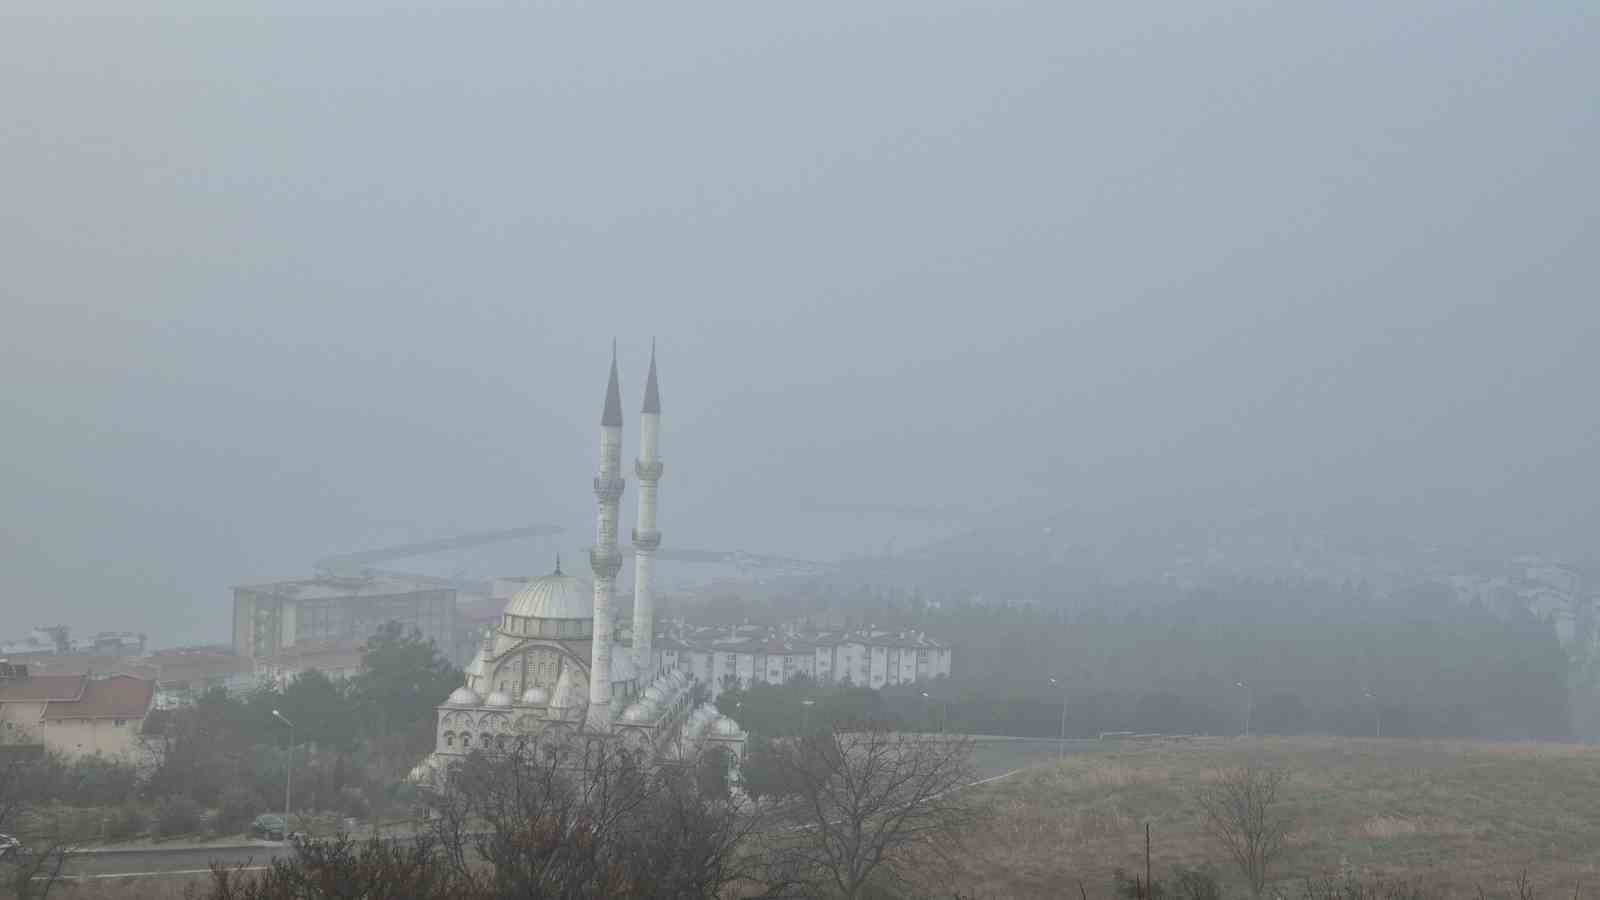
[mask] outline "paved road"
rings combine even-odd
[[[283,845],[271,842],[255,842],[246,846],[223,848],[133,849],[75,855],[69,861],[65,874],[92,881],[112,881],[132,886],[141,880],[162,880],[204,877],[213,863],[233,866],[264,867],[273,859],[292,852]],[[974,759],[977,780],[986,782],[1026,768],[1049,763],[1057,758],[1062,749],[1055,739],[1011,738],[980,736],[975,738]],[[1106,745],[1093,741],[1068,741],[1064,748],[1067,753],[1092,752],[1106,749]]]
[[[263,842],[246,847],[118,850],[114,852],[82,853],[70,856],[63,874],[84,880],[101,881],[121,881],[152,877],[164,879],[187,877],[199,878],[207,874],[213,861],[230,866],[265,866],[272,858],[289,853],[289,849],[280,844]]]

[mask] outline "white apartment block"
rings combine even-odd
[[[657,670],[680,670],[720,690],[731,675],[743,687],[755,683],[782,684],[802,674],[821,682],[845,682],[872,688],[927,681],[951,674],[951,647],[918,631],[875,629],[848,631],[781,632],[760,626],[677,627],[656,636],[652,649],[652,661]]]

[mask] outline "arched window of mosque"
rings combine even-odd
[[[490,733],[486,732],[480,735],[482,745],[485,749],[489,749],[493,747],[493,737]]]
[[[444,736],[445,738],[445,743],[447,747],[455,747],[455,732],[446,732]]]
[[[470,732],[463,732],[461,735],[461,745],[464,750],[471,747],[471,736]]]

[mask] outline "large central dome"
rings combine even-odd
[[[507,616],[531,619],[593,620],[593,595],[589,586],[575,577],[561,573],[558,565],[555,572],[530,582],[511,598],[504,611]]]

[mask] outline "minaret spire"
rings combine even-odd
[[[594,621],[589,678],[589,703],[586,726],[589,730],[602,733],[609,732],[611,721],[610,701],[611,685],[610,665],[613,639],[612,604],[615,578],[621,566],[621,556],[618,550],[618,506],[625,485],[620,473],[622,427],[619,383],[614,340],[612,363],[601,425],[600,468],[594,480],[594,490],[597,500],[597,542],[590,552],[591,566],[594,576]]]
[[[649,369],[641,413],[659,415],[661,411],[657,381],[655,351],[653,340]]]
[[[652,340],[652,352],[641,414],[640,449],[635,469],[639,482],[636,525],[631,536],[635,551],[633,648],[636,671],[649,674],[655,671],[652,649],[653,633],[653,581],[655,554],[660,544],[661,534],[656,528],[656,516],[659,478],[664,470],[658,454],[658,439],[660,407],[654,344]]]
[[[613,357],[611,365],[610,376],[601,423],[602,427],[622,427],[621,405],[615,345],[615,340],[613,346]]]

